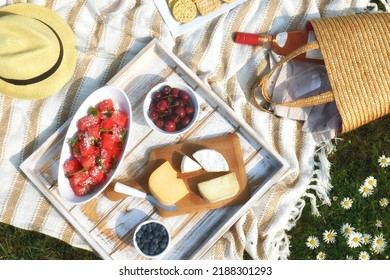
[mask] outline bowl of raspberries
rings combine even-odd
[[[187,132],[195,123],[199,114],[199,106],[196,94],[188,85],[178,82],[163,82],[153,87],[145,97],[143,109],[145,120],[151,128],[163,134],[170,135],[178,135]]]

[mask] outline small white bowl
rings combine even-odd
[[[133,238],[133,243],[138,253],[144,257],[149,258],[155,258],[153,259],[161,258],[168,250],[170,245],[171,239],[170,233],[166,226],[162,223],[158,221],[154,220],[148,220],[138,225],[134,233]],[[161,243],[163,241],[157,242],[159,241],[154,238],[159,238],[154,235],[156,228],[153,229],[150,233],[146,233],[146,229],[143,233],[140,229],[144,229],[148,227],[152,227],[153,223],[154,224],[158,227],[162,227],[162,230],[165,230],[167,239],[165,248],[163,248],[161,252],[159,252],[156,254],[150,254],[143,251],[139,246],[139,242],[143,237],[148,240],[148,235],[151,234],[152,238],[151,236],[150,243],[156,242],[154,245],[158,247]]]
[[[119,170],[123,157],[126,152],[129,142],[129,138],[131,133],[132,111],[130,102],[126,94],[121,89],[111,86],[105,86],[95,91],[88,96],[79,108],[73,117],[66,134],[62,148],[60,157],[58,175],[58,186],[61,197],[67,202],[74,204],[79,204],[87,202],[98,196],[108,185],[112,180],[116,174],[117,170]],[[127,114],[128,118],[127,124],[126,126],[127,132],[121,154],[114,169],[108,174],[106,180],[93,188],[90,193],[82,196],[77,196],[72,189],[70,185],[69,180],[64,174],[63,165],[67,159],[72,158],[71,147],[68,141],[77,134],[78,130],[77,123],[80,118],[86,115],[90,106],[95,106],[100,102],[107,99],[112,99],[115,105],[118,109]]]
[[[168,81],[156,85],[149,91],[145,98],[143,107],[143,111],[145,119],[149,126],[156,131],[166,135],[177,135],[182,134],[188,131],[195,123],[198,117],[199,113],[199,104],[197,99],[196,94],[189,86],[183,83],[179,82],[168,82]],[[172,88],[177,88],[185,91],[189,94],[191,98],[190,100],[194,109],[194,113],[193,114],[192,119],[188,125],[180,130],[176,130],[172,132],[169,132],[156,126],[149,116],[149,110],[152,100],[154,93],[162,89],[165,86],[169,86]]]

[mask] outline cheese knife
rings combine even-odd
[[[148,201],[157,206],[168,211],[175,211],[177,210],[177,206],[175,204],[171,205],[165,205],[158,201],[154,196],[146,194],[147,193],[138,190],[130,186],[123,184],[117,181],[114,187],[114,191],[120,193],[135,197],[136,197],[148,200]]]

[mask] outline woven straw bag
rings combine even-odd
[[[270,72],[261,79],[254,89],[261,87],[264,100],[272,104],[294,107],[303,107],[319,105],[334,101],[340,114],[342,124],[340,133],[346,133],[390,113],[390,13],[378,13],[376,14],[364,14],[317,19],[311,21],[317,40],[302,46],[280,60]],[[320,47],[331,86],[331,91],[325,92],[318,95],[289,102],[279,103],[275,102],[271,99],[267,90],[267,82],[276,69],[293,58],[301,54]],[[253,96],[255,101],[255,89]],[[257,105],[261,107],[257,101]]]

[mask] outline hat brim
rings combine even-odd
[[[72,30],[65,20],[53,11],[44,7],[27,3],[21,3],[2,7],[0,12],[4,12],[31,17],[42,21],[55,30],[61,40],[63,47],[63,58],[60,66],[51,76],[41,81],[27,85],[16,85],[8,83],[0,79],[0,93],[16,98],[33,100],[46,98],[56,93],[70,80],[74,73],[76,67],[78,54],[76,47],[76,42],[74,34]]]

